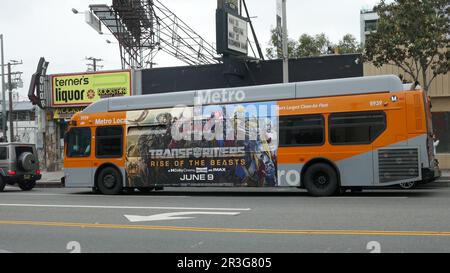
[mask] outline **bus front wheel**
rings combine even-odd
[[[98,190],[103,194],[106,195],[115,195],[120,194],[123,188],[121,176],[118,170],[114,168],[110,167],[106,167],[99,173],[97,183]]]
[[[315,164],[308,168],[304,176],[304,183],[305,187],[309,193],[313,196],[321,197],[326,196],[330,196],[334,194],[339,190],[339,186],[338,179],[336,172],[333,167],[328,164],[323,163]]]

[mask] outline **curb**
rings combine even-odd
[[[63,186],[61,182],[59,181],[47,181],[45,182],[37,182],[35,188],[63,188]]]
[[[450,187],[450,180],[446,180],[444,181],[438,181],[427,184],[417,186],[420,188],[435,187]]]

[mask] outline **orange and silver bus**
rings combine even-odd
[[[71,188],[93,188],[104,194],[118,194],[127,189],[137,189],[145,192],[166,187],[293,187],[305,189],[313,196],[328,196],[347,190],[398,185],[402,183],[414,183],[431,181],[440,175],[434,156],[429,102],[422,90],[406,90],[398,77],[393,76],[368,77],[195,91],[105,99],[91,105],[71,119],[65,139],[65,186]]]

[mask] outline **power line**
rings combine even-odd
[[[91,71],[95,72],[104,67],[105,66],[99,65],[98,64],[99,62],[103,62],[104,60],[92,57],[86,57],[87,62],[88,61],[89,61],[93,62],[91,63],[86,64],[88,68],[87,67],[87,71]]]

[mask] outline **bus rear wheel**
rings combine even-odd
[[[417,182],[406,182],[399,184],[399,187],[404,190],[408,190],[413,189],[417,186]]]
[[[117,169],[111,167],[107,167],[100,171],[97,179],[97,183],[98,189],[102,194],[107,195],[116,195],[121,193],[123,188],[122,182],[121,175]]]
[[[339,186],[337,174],[333,167],[328,164],[323,163],[315,164],[308,168],[304,176],[304,183],[305,187],[309,193],[313,196],[321,197],[326,196],[331,196],[335,194],[340,188]]]

